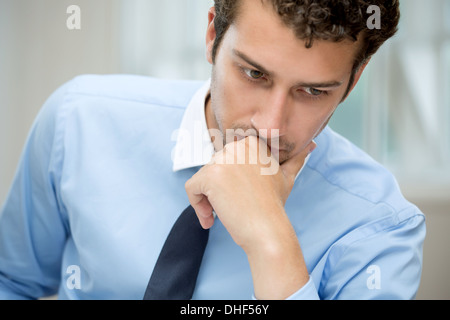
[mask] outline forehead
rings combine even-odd
[[[224,39],[224,50],[237,50],[246,54],[268,69],[273,69],[280,73],[297,74],[309,79],[301,80],[324,80],[318,78],[325,77],[343,78],[351,73],[356,55],[359,48],[359,43],[348,40],[344,40],[340,42],[334,42],[321,40],[315,41],[311,49],[305,47],[306,42],[295,35],[294,31],[285,25],[273,9],[272,5],[261,0],[247,0],[240,3],[238,14],[234,22],[230,27]]]

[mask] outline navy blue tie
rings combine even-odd
[[[184,210],[175,223],[172,228],[161,251],[147,287],[143,300],[187,300],[191,299],[194,291],[199,270],[209,235],[209,231],[202,228],[197,217],[194,209],[190,206]]]

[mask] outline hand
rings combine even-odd
[[[304,150],[281,165],[268,153],[263,141],[255,137],[248,137],[240,141],[229,144],[214,156],[211,163],[205,166],[186,183],[186,190],[191,204],[195,210],[201,224],[205,228],[209,228],[214,224],[213,209],[235,242],[244,249],[248,256],[254,279],[255,289],[260,288],[261,296],[265,296],[265,292],[276,293],[273,282],[283,287],[277,297],[286,296],[287,292],[293,293],[306,283],[308,276],[296,235],[284,211],[284,206],[294,184],[296,176],[303,165],[306,157],[315,146],[314,141]],[[302,273],[295,277],[299,279],[296,285],[296,290],[292,292],[292,275],[289,275],[289,283],[285,283],[278,278],[286,276],[286,272]],[[262,175],[262,171],[275,163],[275,169],[272,175]],[[285,260],[287,263],[280,263],[280,259]]]
[[[252,136],[226,145],[224,149],[214,155],[210,163],[204,167],[186,183],[186,189],[189,199],[199,218],[201,224],[206,230],[214,224],[213,209],[221,220],[230,220],[230,233],[232,233],[233,220],[240,225],[247,219],[253,224],[253,217],[249,216],[252,212],[259,215],[266,208],[284,208],[285,203],[291,191],[298,173],[303,166],[306,157],[315,147],[315,143],[311,142],[304,150],[280,166],[275,158],[267,153],[268,149],[262,140]],[[226,222],[222,221],[227,226]]]

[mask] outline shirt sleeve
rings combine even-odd
[[[409,217],[398,221],[393,225],[387,224],[383,227],[386,221],[378,221],[357,231],[359,236],[354,238],[350,237],[345,244],[338,244],[329,255],[321,276],[320,286],[318,290],[321,299],[338,300],[409,300],[414,299],[420,283],[423,259],[422,255],[423,243],[426,233],[424,216],[417,208],[413,207],[400,214]]]
[[[310,277],[310,278],[306,285],[305,285],[299,290],[295,293],[286,299],[287,300],[320,300],[317,290],[313,281],[312,277]]]
[[[285,300],[320,300],[320,298],[317,291],[314,283],[312,277],[309,277],[309,281],[300,289]],[[258,300],[255,295],[254,293],[252,296],[252,300]]]
[[[9,193],[0,213],[0,299],[34,299],[55,294],[59,285],[62,254],[67,234],[67,229],[63,213],[64,209],[59,198],[59,179],[61,175],[60,167],[63,158],[62,141],[62,135],[63,125],[59,122],[63,116],[62,111],[67,84],[56,91],[44,105],[32,127],[22,154],[18,168]]]
[[[410,300],[415,298],[420,282],[422,266],[422,249],[426,231],[424,215],[417,208],[413,207],[403,213],[407,218],[394,224],[383,220],[374,222],[357,230],[340,243],[333,245],[324,259],[325,263],[324,269],[318,268],[322,273],[313,272],[307,284],[285,300]],[[254,294],[252,299],[256,300]]]

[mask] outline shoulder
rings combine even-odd
[[[359,200],[366,203],[369,207],[378,206],[382,206],[388,209],[392,213],[407,210],[414,206],[405,199],[394,176],[390,171],[348,140],[328,127],[319,135],[316,141],[318,146],[312,155],[307,167],[316,173],[320,178],[323,184],[329,185],[337,189],[341,193]]]
[[[141,103],[154,104],[171,107],[179,107],[183,108],[187,105],[194,94],[204,82],[199,81],[158,79],[149,77],[134,75],[82,75],[73,79],[64,85],[66,95],[74,96],[120,100]]]
[[[69,116],[80,115],[85,118],[105,115],[121,117],[125,114],[134,114],[139,115],[136,109],[151,115],[161,114],[161,116],[175,112],[179,118],[183,113],[195,93],[204,83],[200,81],[176,80],[167,80],[135,75],[81,75],[65,83],[52,93],[41,109],[35,122],[35,126],[47,128],[54,130],[58,127],[63,127]]]
[[[117,135],[121,132],[129,133],[155,126],[160,129],[167,123],[167,130],[178,125],[187,106],[195,93],[205,83],[199,81],[165,80],[133,75],[81,75],[67,82],[54,91],[44,104],[34,122],[32,130],[36,132],[35,137],[39,137],[39,143],[49,143],[48,149],[57,147],[61,149],[66,135],[77,136],[82,132],[88,132],[90,137],[94,136],[101,132],[113,132]]]

